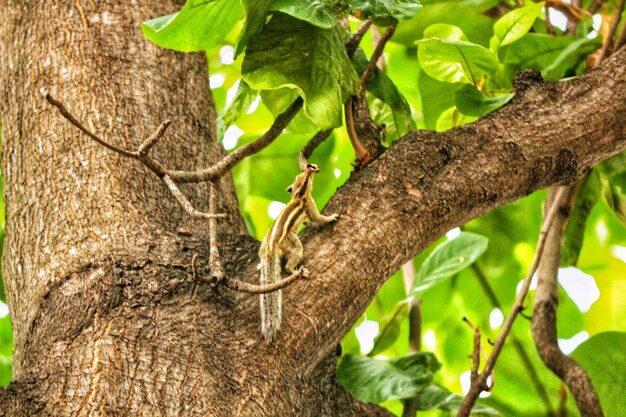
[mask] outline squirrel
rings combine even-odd
[[[263,240],[259,252],[260,262],[258,266],[260,273],[260,284],[265,285],[277,282],[281,279],[281,260],[286,259],[285,270],[291,274],[296,272],[303,258],[303,247],[296,233],[301,224],[308,218],[313,223],[322,224],[332,222],[338,218],[337,214],[326,216],[320,214],[311,195],[314,173],[319,172],[319,166],[312,164],[307,164],[303,172],[297,176],[294,183],[286,189],[292,195],[290,201],[276,219]],[[273,292],[260,295],[261,329],[266,343],[271,343],[275,338],[280,328],[281,318],[282,290],[278,290]],[[305,268],[301,268],[302,275],[307,276],[308,272]]]

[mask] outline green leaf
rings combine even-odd
[[[563,78],[568,71],[576,67],[581,61],[584,58],[602,45],[601,39],[598,37],[593,39],[583,38],[576,40],[567,46],[564,50],[560,52],[551,65],[546,68],[542,71],[542,75],[545,80],[557,80]]]
[[[626,349],[626,332],[605,332],[595,335],[577,347],[571,355],[587,372],[599,397],[603,410],[607,416],[614,416],[623,415],[624,407],[624,398],[626,398],[626,362],[623,357]]]
[[[477,120],[478,118],[474,116],[470,116],[460,113],[456,106],[453,106],[448,109],[442,112],[436,123],[436,131],[441,132],[460,126],[471,123]]]
[[[341,358],[337,371],[337,376],[340,383],[357,398],[363,402],[374,403],[395,399],[403,399],[415,396],[423,386],[431,382],[434,373],[442,366],[433,354],[429,352],[420,352],[414,354],[394,359],[382,360],[373,359],[368,357],[352,355],[346,355]]]
[[[452,393],[446,389],[435,384],[430,384],[419,391],[417,409],[423,411],[437,408],[452,413],[457,413],[464,397]],[[498,417],[502,415],[496,410],[478,403],[476,403],[472,409],[470,415],[475,417],[484,416],[491,416]]]
[[[454,107],[454,93],[460,84],[453,84],[439,81],[431,77],[424,71],[420,70],[418,77],[418,85],[419,91],[422,101],[422,109],[425,127],[431,130],[436,130],[438,121],[444,111]]]
[[[238,40],[235,55],[236,58],[247,46],[251,38],[259,34],[265,25],[269,8],[272,4],[274,0],[240,0],[243,6],[244,20],[244,25],[242,31]]]
[[[277,0],[271,5],[270,10],[275,11],[279,11],[292,16],[298,19],[306,21],[315,26],[326,29],[330,29],[334,27],[338,18],[342,17],[344,11],[350,8],[348,4],[340,1],[336,3],[345,3],[336,5],[331,2],[315,0]]]
[[[421,39],[426,28],[436,23],[444,23],[460,27],[467,36],[475,42],[484,46],[488,45],[492,32],[493,21],[483,14],[487,10],[497,5],[500,0],[422,0],[422,7],[411,20],[400,22],[393,37],[394,42],[404,43],[406,45],[413,45],[415,41]]]
[[[479,45],[466,41],[465,37],[460,29],[443,24],[435,24],[425,30],[425,39],[416,42],[418,46],[418,57],[421,68],[431,77],[440,81],[451,83],[459,82],[476,84],[482,75],[495,73],[498,69],[499,65],[497,57],[493,52]]]
[[[604,179],[603,195],[607,204],[622,223],[626,225],[626,172],[622,172],[622,173],[614,175],[609,178]]]
[[[495,53],[499,52],[500,47],[513,43],[528,33],[534,22],[542,13],[544,3],[542,2],[523,7],[514,9],[502,16],[494,25],[494,34],[490,41],[490,49]]]
[[[616,155],[601,162],[598,166],[601,173],[608,177],[610,177],[626,172],[626,151],[622,151]]]
[[[398,24],[399,21],[411,19],[418,12],[421,7],[420,2],[415,0],[353,0],[351,3],[353,15],[362,20],[370,19],[376,26],[390,26]]]
[[[587,221],[592,210],[595,206],[600,196],[601,184],[596,170],[592,170],[582,181],[576,196],[576,200],[565,231],[561,247],[561,267],[576,266],[578,259],[583,244]]]
[[[233,28],[235,24],[243,16],[239,0],[188,0],[180,12],[150,20],[142,23],[142,29],[145,37],[154,43],[161,47],[183,52],[189,52],[205,50],[220,44]]]
[[[372,357],[385,351],[395,343],[400,333],[402,323],[406,317],[408,311],[407,304],[403,303],[396,306],[395,311],[390,315],[384,318],[379,322],[381,330],[374,340],[374,345],[372,349],[368,354],[368,356]]]
[[[436,248],[424,262],[417,275],[411,292],[411,296],[415,296],[444,280],[448,279],[473,263],[480,255],[486,251],[488,243],[488,239],[483,236],[467,232],[463,232],[455,239],[445,242]]]
[[[503,106],[513,98],[514,94],[503,94],[492,96],[487,96],[470,84],[465,84],[455,91],[455,104],[459,111],[465,115],[482,117]]]
[[[355,70],[349,60],[339,36],[335,30],[327,30],[316,27],[306,22],[278,12],[259,36],[250,42],[242,67],[242,76],[254,90],[273,90],[285,87],[295,89],[304,100],[304,112],[320,130],[341,126],[343,103],[349,96],[357,93],[360,88],[360,82]]]
[[[504,49],[504,63],[518,66],[524,69],[532,69],[541,71],[550,66],[563,50],[576,40],[573,36],[561,36],[557,37],[545,34],[529,33],[513,44]]]
[[[393,120],[398,136],[401,136],[417,128],[412,117],[411,109],[406,99],[391,79],[382,71],[376,68],[371,79],[367,86],[367,90],[380,100],[388,105],[392,109]],[[355,68],[358,74],[362,74],[368,64],[368,60],[362,49],[358,49],[355,54],[352,61]]]
[[[235,96],[229,107],[219,114],[217,121],[217,133],[218,141],[221,142],[223,138],[226,129],[231,125],[236,122],[241,115],[246,112],[258,95],[258,92],[250,88],[248,84],[241,80],[239,83],[237,91]]]

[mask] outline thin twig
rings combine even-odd
[[[470,413],[488,377],[491,373],[502,349],[505,341],[519,312],[522,311],[525,299],[531,284],[532,278],[537,268],[543,252],[548,232],[558,210],[560,204],[565,195],[564,191],[560,190],[543,221],[534,259],[512,308],[504,324],[501,332],[496,340],[491,354],[486,363],[483,371],[477,381],[471,385],[469,392],[465,396],[456,417],[467,417]]]
[[[625,5],[625,0],[621,0],[619,4],[615,15],[611,23],[608,34],[604,40],[603,44],[597,59],[599,63],[607,56],[610,51],[613,44],[613,38],[617,30]]]
[[[508,337],[508,339],[515,349],[520,359],[523,364],[522,368],[526,370],[535,389],[542,401],[546,409],[546,416],[554,416],[555,414],[551,403],[545,388],[540,380],[536,369],[528,354],[524,348],[520,340],[512,329]],[[494,291],[490,285],[485,275],[478,265],[475,263],[470,266],[493,307],[503,311],[503,309]]]
[[[236,164],[248,156],[260,151],[272,143],[282,132],[302,107],[303,103],[302,98],[297,98],[284,112],[277,116],[272,125],[263,136],[252,142],[235,150],[216,163],[211,167],[195,171],[170,170],[166,168],[159,162],[152,158],[147,152],[160,137],[157,133],[163,133],[168,124],[164,121],[155,134],[142,143],[137,151],[130,151],[120,148],[105,141],[87,129],[65,108],[63,104],[46,94],[47,101],[56,107],[65,118],[77,127],[93,140],[105,147],[124,156],[141,161],[159,177],[168,176],[172,180],[178,183],[197,183],[216,180],[228,172]]]
[[[356,131],[354,119],[353,108],[353,98],[349,97],[345,103],[344,108],[346,123],[347,132],[352,146],[354,148],[355,154],[358,160],[359,167],[366,165],[371,159],[371,155],[367,149],[363,145],[360,140]]]
[[[192,204],[189,201],[182,193],[173,180],[167,175],[161,177],[168,187],[170,191],[188,214],[193,217],[197,218],[208,219],[224,218],[227,215],[222,213],[218,214],[202,212],[194,208]]]
[[[612,53],[614,53],[618,50],[625,44],[626,44],[626,24],[624,24],[618,36],[615,41],[612,51]]]
[[[589,377],[583,368],[573,359],[562,352],[558,345],[557,333],[556,312],[558,304],[558,283],[557,278],[560,261],[560,248],[566,225],[574,203],[577,189],[577,184],[563,187],[551,187],[545,206],[549,205],[557,192],[565,192],[565,197],[559,205],[558,213],[548,234],[544,252],[538,268],[538,282],[535,294],[533,314],[531,324],[533,337],[539,355],[548,368],[558,376],[568,387],[571,391],[581,415],[595,417],[599,417],[604,415],[596,392]]]
[[[547,33],[550,35],[554,36],[555,31],[553,25],[552,25],[549,11],[549,7],[546,2],[544,6],[545,21]],[[572,22],[568,20],[568,23]]]
[[[371,29],[372,44],[375,46],[379,43],[381,36],[380,32],[376,26],[373,26]],[[384,56],[383,58],[382,54],[379,58],[377,62],[377,66],[381,71],[386,72],[386,68]]]
[[[362,39],[369,29],[372,23],[369,19],[363,22],[344,44],[347,53],[350,58],[352,58],[358,47]]]
[[[217,234],[217,218],[215,217],[217,214],[217,202],[218,186],[214,183],[210,183],[209,212],[213,217],[209,219],[209,262],[210,274],[212,282],[215,286],[218,284],[224,279],[225,275],[222,261],[219,252]]]
[[[236,279],[226,278],[224,282],[226,287],[236,291],[255,294],[264,294],[273,292],[284,288],[294,281],[305,276],[303,269],[301,268],[289,276],[288,276],[274,283],[266,285],[257,285],[244,282]]]
[[[50,94],[46,93],[45,98],[49,103],[57,108],[63,117],[64,117],[88,136],[95,141],[105,147],[124,156],[137,159],[139,155],[135,152],[131,152],[110,144],[91,132],[80,123],[65,107],[62,103],[53,98]]]
[[[408,353],[414,353],[421,351],[421,299],[418,297],[413,297],[409,305],[409,344]],[[416,278],[416,272],[413,258],[402,266],[403,275],[406,294],[410,294]],[[402,417],[415,417],[419,402],[419,394],[404,401]]]
[[[308,162],[308,158],[311,156],[315,149],[329,137],[333,130],[334,129],[327,129],[329,130],[320,131],[315,134],[307,143],[301,151],[299,155],[299,165],[302,170],[306,169]]]
[[[368,83],[373,75],[374,71],[377,67],[377,62],[382,56],[386,44],[391,38],[395,32],[397,26],[389,26],[379,40],[367,66],[363,73],[361,75],[361,84],[364,88]]]
[[[140,160],[148,153],[151,149],[163,136],[167,128],[171,124],[171,120],[168,119],[161,124],[157,129],[154,134],[149,137],[138,147],[137,154]]]
[[[599,11],[602,6],[605,2],[607,0],[594,0],[592,4],[587,9],[589,13],[593,15],[594,14]]]
[[[472,360],[472,365],[470,377],[471,384],[477,383],[479,375],[480,360],[481,344],[481,340],[480,327],[473,324],[470,320],[463,316],[463,321],[472,329],[474,334],[473,339],[473,345],[472,354],[469,356]],[[484,391],[487,387],[482,387]]]
[[[558,0],[532,0],[535,2],[545,1],[545,6],[557,10],[566,16],[567,19],[571,22],[578,22],[584,17],[590,17],[592,13],[575,5]]]

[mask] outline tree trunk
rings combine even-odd
[[[519,95],[506,109],[475,124],[441,134],[412,132],[373,164],[357,174],[333,197],[330,210],[343,216],[335,225],[304,233],[304,246],[311,279],[293,284],[285,290],[284,325],[277,342],[265,346],[259,334],[258,297],[217,291],[193,278],[191,259],[197,253],[205,266],[208,255],[206,225],[190,220],[169,194],[164,184],[136,161],[123,158],[88,140],[44,101],[41,91],[48,91],[108,141],[132,150],[168,117],[175,122],[154,153],[168,167],[193,169],[217,160],[224,152],[215,142],[215,116],[203,54],[179,54],[157,48],[141,37],[140,21],[175,11],[176,7],[152,0],[149,5],[119,6],[116,1],[35,2],[0,0],[0,112],[3,130],[3,167],[7,221],[3,274],[14,327],[14,383],[0,391],[0,416],[76,415],[149,416],[388,416],[388,412],[356,401],[335,382],[336,345],[392,272],[447,230],[493,208],[552,183],[574,181],[593,164],[625,147],[626,53],[618,53],[599,70],[572,82],[544,84],[531,80],[520,86]],[[221,180],[220,211],[229,215],[220,221],[220,246],[227,275],[255,283],[258,243],[247,237],[230,177]],[[197,208],[207,207],[207,186],[182,187]]]

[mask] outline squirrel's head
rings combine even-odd
[[[319,172],[319,166],[312,164],[307,164],[307,165],[304,171],[296,177],[294,183],[287,188],[287,192],[291,193],[295,197],[303,197],[311,192],[313,181],[313,177],[314,173]]]

